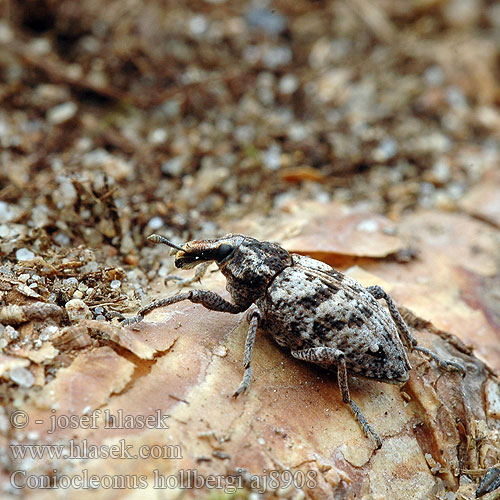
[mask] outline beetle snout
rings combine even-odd
[[[188,251],[191,250],[187,248],[177,252],[175,257],[174,264],[177,268],[184,269],[189,269],[195,266],[203,261],[200,256],[198,252]]]

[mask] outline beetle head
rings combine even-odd
[[[174,263],[177,268],[190,269],[203,262],[215,261],[227,280],[227,288],[236,303],[242,304],[251,303],[264,294],[266,289],[277,274],[292,263],[289,253],[278,244],[259,240],[239,234],[229,234],[218,239],[196,240],[185,243],[182,247],[173,244],[161,236],[153,235],[148,238],[153,241],[165,243],[177,250]]]
[[[230,234],[218,239],[196,240],[185,243],[176,254],[174,263],[177,268],[186,269],[190,269],[203,262],[212,261],[216,262],[220,267],[230,260],[245,238],[241,235],[236,235]]]

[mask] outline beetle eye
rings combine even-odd
[[[232,245],[224,244],[222,244],[217,248],[216,257],[217,262],[220,262],[230,255],[233,252],[234,248]]]

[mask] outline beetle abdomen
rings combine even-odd
[[[407,371],[410,367],[395,325],[387,312],[373,297],[369,292],[353,279],[343,275],[324,263],[305,257],[293,255],[293,266],[288,267],[279,274],[268,289],[266,295],[258,304],[264,315],[264,326],[280,345],[296,350],[314,347],[325,346],[344,352],[347,366],[355,374],[366,377],[399,382],[408,379]]]

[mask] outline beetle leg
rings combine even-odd
[[[236,314],[242,312],[249,307],[246,305],[240,305],[234,304],[226,300],[215,292],[207,290],[192,290],[186,293],[182,293],[169,297],[155,301],[139,310],[136,316],[130,318],[126,318],[121,324],[128,325],[140,322],[146,314],[155,309],[173,304],[185,300],[189,300],[194,303],[199,303],[206,308],[211,310]]]
[[[209,261],[200,263],[196,268],[193,276],[189,278],[184,278],[174,275],[168,275],[164,281],[166,285],[170,281],[177,281],[180,288],[187,286],[193,283],[201,281],[206,272],[208,268],[212,263],[212,261]]]
[[[432,351],[424,347],[418,346],[417,340],[413,336],[392,299],[380,286],[379,285],[367,287],[367,290],[377,299],[383,299],[386,301],[390,314],[396,325],[404,344],[411,350],[417,350],[427,355],[433,359],[442,367],[448,370],[453,370],[465,372],[464,368],[460,363],[445,360]]]
[[[252,370],[250,365],[253,347],[255,342],[256,333],[262,317],[261,313],[257,308],[249,313],[248,317],[249,325],[245,346],[244,361],[244,369],[245,369],[243,378],[239,386],[232,396],[236,398],[242,393],[248,390],[250,383],[252,374]]]
[[[382,441],[377,433],[368,422],[355,402],[351,399],[347,379],[347,371],[344,352],[333,348],[323,346],[301,350],[291,351],[292,356],[298,359],[326,366],[334,364],[337,366],[338,378],[338,383],[342,396],[343,402],[349,405],[355,417],[358,421],[367,437],[371,436],[375,440],[378,450],[382,445]]]

